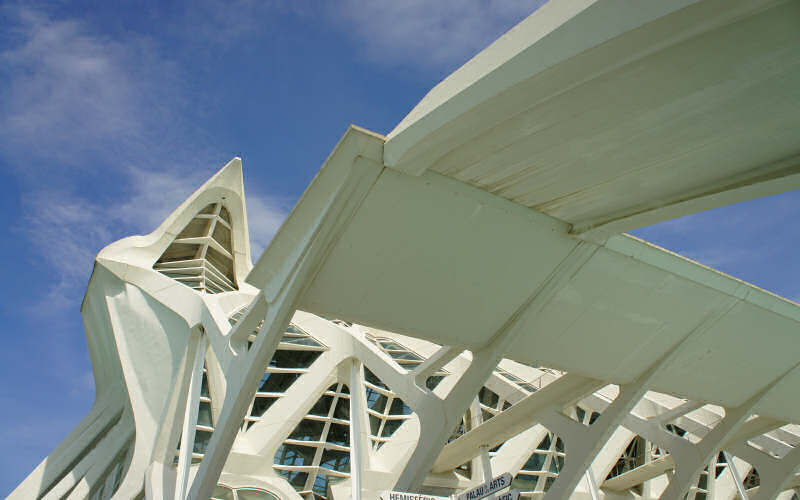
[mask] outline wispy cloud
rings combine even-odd
[[[800,290],[795,279],[787,279],[787,276],[796,276],[800,270],[800,264],[795,257],[795,250],[800,241],[800,227],[792,222],[800,218],[800,191],[791,191],[783,194],[748,201],[717,209],[702,212],[636,230],[634,234],[699,262],[797,301],[800,297]]]
[[[458,0],[441,0],[433,2],[422,0],[408,0],[400,2],[389,0],[378,0],[367,2],[356,0],[346,0],[337,5],[333,17],[359,40],[359,44],[371,60],[392,65],[418,65],[447,69],[464,62],[545,3],[545,0],[489,0],[466,2]]]
[[[43,12],[20,5],[7,5],[2,12],[11,20],[14,44],[0,54],[0,75],[6,83],[0,83],[0,154],[18,175],[25,189],[23,231],[53,273],[54,285],[44,299],[53,307],[71,305],[79,301],[96,252],[108,243],[129,234],[148,233],[229,158],[221,159],[211,143],[180,131],[186,123],[186,89],[178,65],[161,55],[155,41],[133,33],[123,40],[105,38],[83,22],[72,19],[53,19]],[[286,213],[281,204],[259,193],[248,192],[248,201],[259,220],[250,223],[254,246],[264,248]]]

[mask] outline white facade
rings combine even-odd
[[[351,126],[256,265],[251,260],[240,160],[234,158],[149,235],[129,237],[108,246],[99,253],[81,308],[98,392],[90,415],[11,493],[11,499],[250,499],[376,498],[390,489],[448,496],[508,471],[524,498],[794,499],[800,492],[800,368],[800,306],[624,234],[624,230],[717,206],[797,187],[796,138],[783,127],[800,125],[800,101],[791,82],[800,79],[800,29],[786,20],[799,13],[798,2],[643,2],[634,9],[608,2],[551,2],[441,83],[386,138]],[[677,62],[695,64],[670,86],[653,88]],[[622,101],[608,98],[611,87],[630,91]],[[773,73],[735,73],[742,63]],[[742,134],[752,138],[746,156],[738,148]],[[710,161],[721,154],[737,161]]]

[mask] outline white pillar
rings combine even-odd
[[[749,500],[749,497],[745,489],[742,481],[743,481],[739,474],[734,463],[733,458],[728,452],[723,452],[725,458],[730,472],[733,478],[734,483],[740,496],[742,500]]]
[[[202,333],[196,347],[192,369],[181,437],[181,447],[178,460],[175,493],[175,500],[185,500],[187,496],[188,479],[195,437],[196,425],[198,416],[199,400],[202,383],[202,371],[205,359],[206,341],[206,336]]]
[[[351,497],[352,500],[361,500],[362,485],[361,484],[361,475],[363,467],[362,458],[364,454],[360,437],[361,435],[362,418],[361,391],[357,388],[361,387],[361,380],[362,364],[359,360],[353,359],[350,369],[350,379],[349,383],[350,391],[350,463],[351,485],[352,490]]]

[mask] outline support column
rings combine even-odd
[[[728,452],[723,452],[730,472],[737,490],[742,500],[749,500],[748,494],[747,494],[743,484],[743,478],[741,478],[737,470],[732,456]]]
[[[597,251],[598,245],[581,240],[552,271],[546,280],[534,290],[531,294],[494,334],[491,341],[482,348],[473,352],[472,361],[457,383],[443,400],[444,415],[434,412],[420,413],[421,432],[418,444],[396,484],[398,490],[413,491],[421,486],[440,452],[445,445],[449,436],[448,432],[453,429],[481,387],[489,377],[512,343],[522,331],[520,327],[521,319],[537,315]],[[427,419],[438,419],[438,422],[428,422]]]
[[[361,500],[362,496],[362,474],[365,468],[363,461],[366,450],[364,449],[361,437],[364,430],[362,427],[364,423],[362,418],[363,408],[361,395],[364,389],[361,389],[362,374],[362,364],[358,359],[353,359],[350,369],[349,385],[350,391],[350,462],[351,484],[351,500]]]
[[[216,428],[191,488],[189,498],[193,500],[202,500],[210,497],[226,461],[248,406],[256,391],[265,366],[274,353],[297,307],[297,303],[310,285],[312,279],[354,214],[381,174],[383,165],[359,154],[360,150],[353,152],[351,165],[338,164],[329,168],[347,169],[339,189],[332,195],[324,209],[304,235],[298,237],[298,244],[279,260],[279,264],[261,286],[262,291],[256,300],[263,300],[265,312],[262,326],[253,345],[246,351],[231,343],[231,351],[235,354],[229,365],[228,388]],[[240,322],[244,325],[249,323],[252,312],[248,312]],[[232,340],[241,338],[240,331],[235,329],[231,336]],[[341,151],[355,146],[339,145]],[[342,143],[355,140],[346,135]]]
[[[703,334],[711,328],[738,303],[738,299],[730,298],[723,301],[682,339],[666,353],[650,365],[646,371],[633,381],[627,384],[620,385],[618,397],[607,407],[594,424],[588,427],[581,425],[570,426],[572,434],[563,436],[567,456],[564,470],[560,473],[558,479],[544,496],[548,500],[558,499],[565,500],[573,493],[581,478],[590,468],[592,463],[612,435],[646,393],[651,382],[656,378],[686,349],[692,339]],[[575,422],[569,419],[570,424]]]
[[[202,373],[205,357],[206,344],[207,340],[205,335],[201,333],[194,356],[185,411],[181,436],[181,446],[178,460],[174,500],[185,500],[187,496],[188,478],[192,457],[197,422],[202,381]]]

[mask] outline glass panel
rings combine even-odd
[[[278,473],[281,475],[293,486],[295,490],[300,491],[304,489],[308,478],[308,472],[290,471],[278,469]]]
[[[432,376],[427,378],[426,382],[426,386],[429,390],[433,390],[443,379],[445,377],[441,376]]]
[[[259,392],[269,392],[284,393],[300,376],[300,374],[292,373],[265,373],[261,380]]]
[[[201,388],[201,396],[208,397],[210,397],[210,392],[209,392],[207,375],[204,373],[202,377]]]
[[[336,450],[326,450],[323,451],[320,467],[333,470],[340,472],[350,473],[350,456],[348,452]]]
[[[410,352],[393,352],[389,353],[393,359],[398,360],[423,360],[420,356]]]
[[[392,436],[397,429],[406,421],[404,420],[387,420],[384,425],[382,433],[382,437],[388,437]]]
[[[324,423],[319,421],[304,419],[300,423],[291,433],[288,438],[290,439],[306,441],[320,441],[321,439]]]
[[[284,336],[281,341],[282,342],[295,345],[301,345],[319,347],[323,347],[320,343],[309,337],[288,337]]]
[[[212,414],[211,407],[209,403],[202,400],[199,404],[197,424],[202,426],[213,427]]]
[[[546,454],[534,453],[529,458],[525,465],[521,468],[526,471],[538,472],[543,470],[545,461],[547,456]]]
[[[313,415],[323,416],[327,417],[328,416],[333,398],[332,396],[322,396],[315,404],[311,409],[309,413]]]
[[[540,443],[537,447],[538,450],[548,450],[550,449],[551,441],[550,435],[548,434]]]
[[[272,397],[262,397],[260,396],[255,398],[253,402],[253,407],[250,416],[259,417],[263,415],[272,405],[278,398]]]
[[[480,403],[493,408],[497,408],[499,401],[499,397],[497,394],[483,386],[479,392],[479,399]]]
[[[403,346],[393,341],[389,340],[379,339],[378,342],[384,349],[389,350],[396,350],[405,351],[408,349]]]
[[[510,487],[518,489],[522,492],[531,492],[535,490],[538,480],[538,476],[519,473],[513,480]]]
[[[350,446],[349,426],[339,424],[331,423],[327,437],[327,442],[344,446]]]
[[[380,429],[381,419],[375,416],[370,414],[369,417],[370,426],[370,430],[372,435],[377,436]]]
[[[386,396],[375,390],[369,387],[366,387],[366,398],[368,407],[374,411],[379,413],[383,413],[388,399]]]
[[[270,361],[269,366],[279,368],[290,368],[306,369],[321,355],[321,351],[311,351],[277,350]]]
[[[334,418],[345,420],[349,420],[350,413],[349,403],[349,399],[339,398],[336,405],[333,415]]]
[[[315,479],[312,487],[312,491],[322,496],[327,496],[327,487],[328,485],[327,476],[323,474],[318,474]]]
[[[195,439],[193,449],[194,453],[204,454],[209,442],[212,435],[212,432],[201,430],[196,430]]]
[[[389,413],[392,415],[408,415],[412,413],[412,411],[402,400],[398,398],[394,398]]]
[[[274,463],[281,465],[294,466],[313,465],[313,460],[316,449],[312,447],[292,444],[282,444],[278,449],[274,457]]]
[[[375,374],[365,367],[364,369],[365,379],[368,382],[380,388],[389,389]]]

